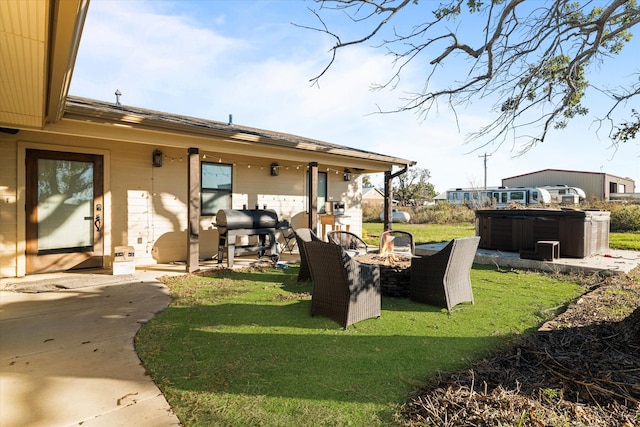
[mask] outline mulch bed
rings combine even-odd
[[[640,426],[640,269],[636,268],[630,275],[581,278],[592,290],[570,305],[567,310],[539,330],[507,350],[474,365],[470,370],[444,375],[415,394],[403,407],[404,424],[408,426],[564,426]]]

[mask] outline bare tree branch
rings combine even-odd
[[[392,58],[393,72],[386,82],[375,84],[374,89],[395,89],[410,65],[423,64],[432,68],[425,72],[423,88],[400,98],[404,104],[386,111],[379,108],[380,113],[415,111],[422,120],[442,101],[453,111],[475,99],[489,99],[494,105],[495,119],[471,135],[472,139],[489,139],[482,146],[524,139],[523,152],[544,141],[550,130],[565,128],[569,119],[589,113],[583,102],[588,88],[595,88],[587,79],[588,72],[603,61],[612,59],[631,38],[630,30],[640,23],[640,12],[634,0],[614,0],[602,4],[590,1],[551,0],[547,2],[525,2],[521,0],[451,0],[440,3],[417,0],[317,0],[321,11],[313,11],[320,25],[311,29],[327,34],[335,39],[329,63],[311,82],[317,84],[335,62],[338,50],[375,41],[375,48],[384,48]],[[366,27],[362,34],[346,42],[328,29],[322,16],[329,12],[339,12],[347,16],[358,28]],[[602,120],[610,119],[614,111],[639,94],[638,85],[626,90],[601,89],[612,101],[612,108]],[[457,72],[462,58],[467,76],[446,86],[431,84],[438,72],[444,72],[454,66]],[[481,35],[460,31],[460,25],[453,31],[448,28],[449,23],[482,19]],[[399,14],[423,16],[425,20],[407,28],[387,28]],[[622,140],[621,133],[612,131],[610,135],[615,145]],[[535,134],[529,136],[527,129],[538,128]],[[631,129],[632,122],[626,122],[626,129]],[[425,9],[437,4],[435,11]],[[626,132],[627,139],[633,134]]]

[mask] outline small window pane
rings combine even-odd
[[[232,166],[227,164],[207,163],[201,163],[201,216],[212,216],[217,214],[218,210],[223,209],[230,209],[232,205],[231,201],[232,189]]]
[[[318,186],[317,184],[318,196],[317,201],[318,205],[318,209],[320,212],[324,212],[324,207],[327,200],[327,172],[318,172]]]
[[[522,201],[524,200],[524,192],[519,192],[512,192],[511,195],[511,200]]]
[[[202,173],[201,182],[202,188],[213,189],[222,189],[231,190],[231,183],[232,169],[231,165],[202,163]]]
[[[226,194],[219,192],[210,193],[208,192],[202,192],[202,209],[203,215],[215,215],[219,209],[229,209],[231,206],[231,194],[228,193]]]

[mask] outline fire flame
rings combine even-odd
[[[387,233],[383,237],[383,244],[381,249],[380,252],[381,256],[383,254],[392,253],[394,250],[394,241],[395,237]]]
[[[383,265],[388,266],[395,265],[400,263],[409,261],[410,257],[400,254],[394,252],[395,250],[394,239],[396,238],[388,233],[383,235],[382,246],[380,252],[377,256],[376,259],[383,262]]]

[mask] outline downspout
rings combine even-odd
[[[392,230],[392,180],[396,177],[405,173],[408,171],[409,165],[405,165],[404,168],[392,174],[391,171],[385,171],[384,190],[384,218],[383,222],[384,226],[384,231]]]

